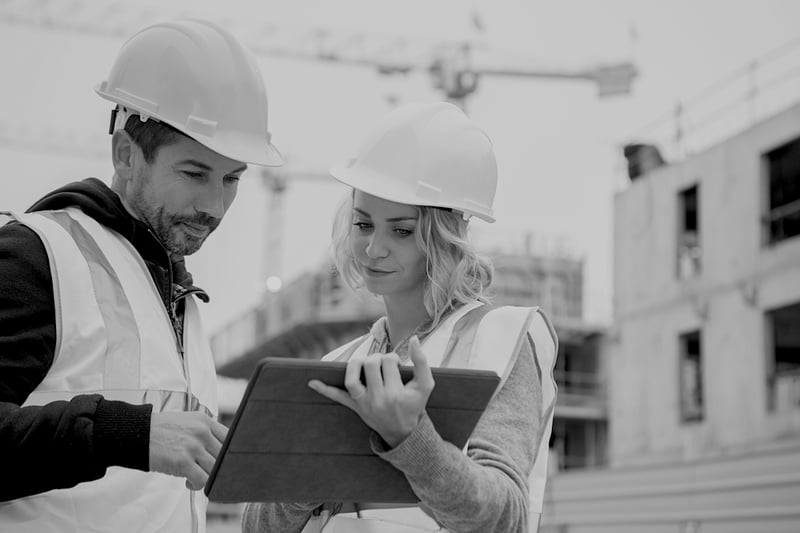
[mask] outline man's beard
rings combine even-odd
[[[147,224],[171,256],[183,256],[190,255],[198,251],[209,234],[214,231],[222,220],[204,213],[195,213],[191,215],[168,214],[163,206],[158,206],[147,198],[146,187],[150,177],[141,176],[137,186],[133,189],[128,201],[132,208],[143,222]],[[207,227],[209,231],[202,237],[191,235],[184,230],[183,223]]]
[[[219,224],[220,220],[207,214],[198,213],[193,216],[185,215],[172,215],[165,212],[165,208],[161,207],[153,210],[145,220],[165,247],[173,256],[184,256],[193,254],[199,250],[207,237]],[[207,227],[209,231],[202,237],[192,235],[183,230],[182,223],[185,223]]]

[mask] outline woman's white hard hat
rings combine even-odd
[[[153,119],[166,123],[217,153],[238,161],[268,166],[283,165],[283,157],[271,143],[271,135],[268,129],[268,103],[264,81],[254,57],[231,33],[213,23],[200,20],[182,20],[155,24],[140,31],[123,44],[107,79],[94,88],[100,96],[119,105],[127,116],[137,114],[144,120]]]
[[[347,164],[330,169],[330,173],[338,180],[356,189],[380,198],[405,204],[446,208],[458,211],[467,219],[473,215],[489,222],[495,222],[492,206],[497,187],[497,167],[493,146],[487,134],[458,107],[446,102],[404,105],[389,113],[367,136],[355,155]]]

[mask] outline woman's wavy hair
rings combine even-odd
[[[424,295],[424,304],[430,320],[420,334],[426,334],[435,329],[447,313],[463,304],[476,300],[488,302],[489,298],[486,292],[493,280],[493,267],[488,259],[478,254],[468,239],[468,223],[460,212],[428,206],[414,206],[419,213],[415,233],[416,243],[425,255],[427,277]],[[335,217],[332,233],[331,254],[336,268],[346,283],[354,290],[362,289],[365,285],[352,252],[350,235],[352,231],[354,190],[340,206]]]

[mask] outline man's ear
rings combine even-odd
[[[115,174],[124,180],[128,180],[132,178],[134,174],[133,170],[135,161],[139,148],[128,133],[123,129],[119,129],[113,133],[112,140],[112,159],[115,170]]]

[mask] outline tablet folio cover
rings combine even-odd
[[[285,358],[265,358],[259,364],[253,374],[205,488],[210,500],[218,502],[347,502],[414,503],[418,500],[400,471],[372,453],[369,443],[370,429],[355,412],[316,393],[307,386],[308,380],[316,378],[328,384],[343,388],[346,363],[313,361]],[[427,413],[442,438],[462,449],[501,379],[492,371],[432,368],[436,384],[427,405]],[[400,367],[404,383],[413,377],[412,367]]]

